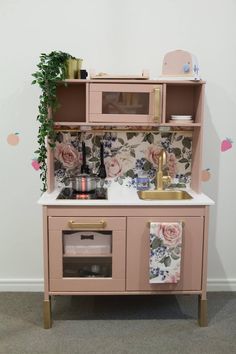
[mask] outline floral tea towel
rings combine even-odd
[[[167,223],[161,222],[150,222],[150,240],[149,277],[149,281],[151,284],[160,283],[177,283],[180,279],[181,252],[182,242],[182,222],[171,222]]]

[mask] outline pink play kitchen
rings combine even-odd
[[[44,328],[52,327],[51,296],[76,295],[148,295],[152,294],[198,295],[198,321],[200,326],[207,326],[207,256],[209,207],[214,202],[201,192],[204,97],[205,82],[200,79],[196,59],[189,53],[182,51],[167,53],[163,62],[162,76],[157,80],[149,79],[147,71],[138,76],[113,76],[105,73],[91,74],[89,79],[71,78],[57,83],[56,93],[59,104],[58,109],[50,116],[54,123],[55,145],[53,149],[48,148],[47,159],[47,190],[41,197],[39,201],[43,209],[44,247]]]

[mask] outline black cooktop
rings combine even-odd
[[[81,200],[99,200],[103,199],[106,200],[107,198],[107,189],[105,188],[98,188],[94,191],[86,193],[78,192],[72,189],[73,188],[66,187],[65,189],[64,187],[58,196],[57,199],[62,199]]]

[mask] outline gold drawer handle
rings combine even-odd
[[[160,123],[160,102],[161,92],[160,88],[155,88],[154,91],[154,122]]]
[[[91,223],[76,223],[75,221],[71,220],[68,222],[68,226],[73,229],[102,229],[106,227],[107,223],[105,221],[101,220],[100,222],[95,223],[89,222]]]

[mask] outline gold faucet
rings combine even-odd
[[[163,176],[163,168],[167,163],[167,155],[165,150],[162,150],[159,157],[158,166],[158,171],[156,175],[156,186],[157,190],[161,191],[162,190],[165,188],[166,184],[171,183],[171,177],[168,175]]]

